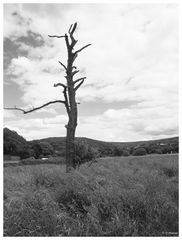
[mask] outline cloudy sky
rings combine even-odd
[[[4,4],[4,107],[11,107],[17,106],[27,109],[38,106],[52,100],[63,99],[62,89],[53,87],[54,83],[63,82],[65,73],[57,61],[66,62],[66,51],[64,39],[54,39],[47,37],[54,34],[61,35],[65,34],[71,24],[77,21],[78,27],[75,36],[78,40],[77,49],[91,42],[90,47],[81,52],[75,63],[80,70],[78,77],[86,76],[87,78],[84,84],[77,92],[77,100],[82,103],[78,105],[79,117],[76,135],[107,141],[132,141],[165,138],[178,136],[178,6],[174,4]],[[28,140],[57,136],[65,136],[67,119],[66,111],[63,104],[56,104],[25,115],[18,111],[4,110],[4,126],[16,131]]]

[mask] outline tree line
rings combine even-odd
[[[135,156],[139,156],[149,154],[164,154],[179,153],[178,138],[166,141],[165,140],[161,143],[160,141],[147,141],[141,144],[133,143],[118,144],[95,141],[93,140],[89,142],[88,140],[80,138],[76,138],[75,143],[75,159],[77,166],[83,162],[89,161],[95,158],[101,157],[114,156],[128,156],[132,155]],[[14,131],[12,131],[5,127],[4,132],[4,154],[20,156],[21,159],[25,159],[31,157],[38,159],[45,157],[60,156],[65,157],[65,138],[62,138],[60,142],[58,140],[50,141],[50,139],[28,141]]]

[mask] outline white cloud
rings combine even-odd
[[[39,109],[39,113],[46,113],[54,115],[58,114],[57,111],[53,108],[52,108],[48,107],[50,108],[45,108]]]
[[[77,136],[83,136],[91,138],[109,141],[132,141],[148,139],[154,139],[163,138],[171,136],[176,136],[178,133],[178,123],[176,120],[177,111],[173,108],[172,111],[169,105],[164,107],[155,107],[151,108],[145,107],[141,109],[136,107],[132,109],[127,108],[121,109],[110,109],[106,110],[103,114],[92,116],[80,116],[78,120],[78,125],[76,133]],[[43,118],[35,118],[15,120],[7,120],[4,126],[9,126],[11,129],[16,130],[28,140],[39,138],[43,138],[49,136],[65,136],[66,132],[65,126],[67,123],[68,119],[66,115],[59,115],[55,117]]]
[[[16,116],[13,111],[9,110],[4,110],[3,116],[5,119],[9,119],[16,118]]]
[[[64,136],[66,131],[65,128],[66,123],[67,125],[67,116],[63,115],[58,115],[60,116],[45,118],[29,118],[31,119],[26,118],[17,120],[10,119],[5,122],[4,123],[4,127],[8,127],[9,129],[17,131],[18,133],[19,134],[23,136],[28,140],[44,138],[50,136]]]
[[[109,91],[114,93],[113,89],[118,91],[122,94],[128,92],[128,99],[133,93],[129,86],[126,88],[125,83],[128,77],[137,75],[139,84],[143,83],[140,75],[145,68],[149,68],[145,81],[150,83],[148,87],[154,82],[156,78],[163,80],[161,77],[161,69],[156,69],[159,65],[164,69],[176,65],[176,60],[173,56],[177,50],[177,17],[175,8],[168,8],[164,5],[152,5],[151,8],[146,5],[139,7],[135,6],[134,10],[129,11],[131,7],[128,9],[122,5],[108,5],[106,4],[93,7],[85,5],[71,8],[64,14],[61,9],[53,12],[61,15],[62,23],[63,33],[69,25],[69,23],[77,19],[80,24],[78,32],[79,38],[83,44],[89,42],[94,45],[87,49],[85,53],[81,53],[78,59],[78,65],[85,68],[88,79],[85,85],[93,83],[95,85],[94,94],[91,87],[89,95],[87,89],[85,94],[81,91],[78,95],[81,99],[88,95],[94,99],[98,97],[104,100],[108,100],[105,92]],[[44,78],[44,71],[47,70],[50,74],[59,73],[57,61],[59,57],[65,59],[64,40],[57,39],[53,41],[54,47],[46,46],[39,48],[30,50],[30,56],[34,55],[35,59],[31,60],[31,69],[28,61],[22,58],[12,61],[12,65],[15,64],[17,68],[21,68],[21,72],[26,70],[30,73],[34,73],[34,77],[29,75],[29,81],[33,82],[38,81],[36,76],[38,68],[38,74]],[[53,25],[49,28],[57,34],[59,24],[53,24],[57,18],[57,23],[60,22],[57,15],[53,16],[50,11],[46,17],[41,8],[42,18],[25,7],[22,12],[25,16],[26,11],[30,16],[34,17],[32,22],[35,26],[34,30],[44,35],[49,27],[50,23]],[[151,21],[146,31],[142,33],[140,29],[146,21]],[[53,20],[42,24],[46,27],[46,31],[39,22],[51,18]],[[99,91],[98,86],[103,86],[107,85],[105,91]],[[118,94],[113,94],[111,101],[118,100]],[[29,96],[35,89],[27,88],[25,92],[29,91]],[[128,11],[126,15],[122,16],[120,11]],[[155,78],[151,81],[151,77],[155,71]],[[166,86],[172,81],[165,81]],[[171,74],[175,74],[176,68]],[[48,10],[45,5],[43,9]],[[87,21],[84,20],[87,15]],[[150,13],[148,16],[145,12]],[[156,66],[151,69],[152,65]],[[164,74],[168,75],[168,71]],[[49,43],[47,38],[46,43]],[[48,79],[51,79],[51,74]],[[27,75],[23,77],[26,79]],[[37,89],[40,87],[38,84]]]
[[[135,141],[143,139],[156,139],[163,138],[171,136],[176,136],[178,133],[178,123],[176,120],[176,116],[177,112],[174,108],[171,112],[170,107],[166,106],[166,107],[151,108],[146,108],[142,109],[138,108],[130,109],[119,109],[121,110],[111,109],[105,111],[103,115],[92,116],[88,117],[80,117],[77,132],[79,136],[86,136],[91,138],[104,139],[108,141]]]

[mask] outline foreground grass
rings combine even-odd
[[[38,165],[11,167],[4,168],[4,236],[159,236],[178,235],[178,155],[151,155],[140,157],[120,157],[99,159],[97,163],[81,165],[80,169],[71,174],[65,174],[65,166],[57,165]]]

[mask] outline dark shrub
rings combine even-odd
[[[158,154],[162,154],[162,150],[160,149],[156,149],[154,153]]]
[[[33,150],[27,147],[24,147],[19,153],[19,155],[22,161],[22,159],[24,159],[28,158],[34,155],[34,154]]]
[[[76,217],[78,213],[80,216],[84,216],[87,214],[87,210],[86,208],[91,205],[91,203],[89,199],[85,193],[80,193],[75,191],[71,189],[66,189],[68,190],[61,191],[56,193],[56,199],[55,199],[60,208],[67,211],[71,216]]]
[[[165,175],[170,178],[178,175],[178,170],[176,168],[168,167],[163,167],[163,169],[162,170]]]
[[[122,156],[123,154],[123,149],[117,146],[115,146],[113,150],[113,156]]]
[[[121,155],[125,156],[129,156],[130,155],[128,151],[127,150],[123,150],[123,154]]]
[[[103,201],[104,202],[100,202],[97,207],[98,207],[98,215],[101,223],[107,221],[111,220],[112,216],[112,206],[111,204],[107,204],[107,203]]]
[[[147,153],[145,149],[146,148],[140,148],[140,147],[136,149],[133,151],[133,156],[137,156],[146,155]]]
[[[54,149],[53,149],[52,145],[45,141],[41,141],[35,140],[33,142],[32,140],[31,146],[32,144],[32,149],[34,153],[34,157],[37,158],[41,158],[45,156],[52,155],[54,153]]]
[[[78,165],[78,166],[83,163],[86,162],[93,160],[99,156],[99,153],[97,149],[91,146],[87,143],[87,141],[80,139],[76,139],[75,142],[75,149],[76,161],[76,165]]]

